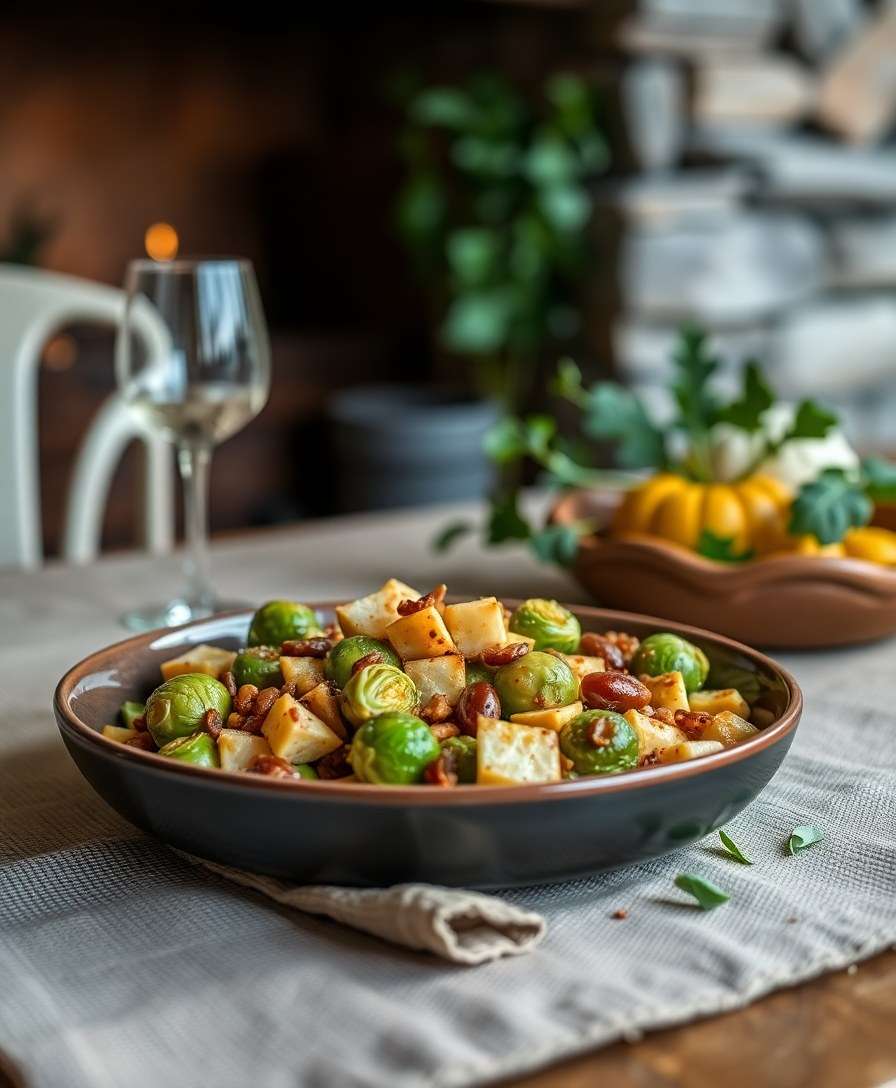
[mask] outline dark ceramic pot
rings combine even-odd
[[[158,683],[160,663],[198,642],[234,647],[244,643],[250,617],[247,612],[214,618],[175,630],[139,635],[91,655],[61,678],[53,706],[64,742],[78,766],[100,795],[129,821],[175,847],[221,863],[302,882],[376,886],[411,881],[477,887],[504,887],[563,881],[668,852],[699,839],[730,820],[754,798],[773,776],[790,746],[801,712],[801,693],[791,675],[756,651],[697,629],[645,617],[574,606],[584,630],[625,630],[641,636],[661,628],[684,634],[707,652],[714,668],[709,680],[719,686],[739,685],[776,720],[755,737],[731,749],[687,763],[638,770],[615,776],[518,787],[375,787],[357,783],[284,781],[198,768],[118,744],[98,732],[125,699],[142,699]]]
[[[483,451],[483,438],[499,417],[498,404],[454,391],[405,385],[380,385],[352,388],[332,396],[328,406],[332,447],[335,458],[338,495],[341,509],[355,511],[411,506],[482,498],[494,483],[494,468]]]

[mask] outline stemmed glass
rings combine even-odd
[[[134,631],[176,625],[209,615],[221,608],[209,575],[207,508],[208,475],[212,449],[242,428],[267,402],[270,380],[270,350],[263,311],[251,262],[234,259],[176,260],[164,263],[141,259],[129,263],[126,279],[126,307],[116,346],[116,380],[125,401],[146,427],[160,430],[175,446],[184,495],[186,589],[182,598],[127,613],[121,621]]]

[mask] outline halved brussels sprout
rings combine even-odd
[[[343,639],[332,648],[327,657],[325,665],[325,676],[341,689],[345,687],[351,677],[353,667],[357,661],[371,653],[380,653],[384,663],[399,668],[402,662],[391,646],[384,642],[364,635],[356,635]]]
[[[572,613],[554,600],[533,598],[525,601],[512,614],[509,625],[511,632],[531,638],[535,640],[534,650],[556,649],[564,653],[571,654],[577,651],[581,635],[580,623]]]
[[[641,642],[631,664],[631,672],[635,675],[644,674],[655,676],[675,672],[680,672],[684,680],[686,690],[689,694],[702,688],[705,683],[709,670],[709,662],[703,651],[685,639],[673,633],[661,632],[650,635]]]
[[[410,784],[420,782],[427,766],[440,756],[441,750],[428,725],[421,719],[412,714],[403,712],[388,712],[380,715],[362,726],[355,735],[349,757],[354,773],[361,781],[378,784]],[[373,666],[355,675],[360,676],[378,666]]]
[[[204,716],[208,710],[216,710],[225,721],[231,709],[231,698],[226,688],[218,680],[204,673],[178,675],[158,686],[149,697],[146,704],[145,716],[147,728],[159,749],[176,738],[187,736],[202,729]]]
[[[636,767],[638,763],[638,737],[634,729],[624,717],[616,712],[604,710],[589,710],[580,714],[561,729],[559,739],[561,752],[573,762],[575,773],[587,775],[614,773]]]
[[[160,749],[159,754],[166,757],[180,760],[195,765],[209,767],[218,767],[220,762],[216,744],[212,737],[206,732],[198,732],[191,735],[177,738],[167,743]]]
[[[441,748],[450,766],[457,775],[459,784],[472,784],[476,782],[477,766],[477,743],[474,737],[463,735],[448,738],[441,743]]]
[[[554,655],[537,651],[532,651],[522,657],[498,669],[490,680],[497,691],[504,716],[568,705],[578,699],[578,682],[566,662]]]
[[[304,638],[322,633],[315,612],[303,603],[284,600],[274,600],[266,603],[259,608],[254,615],[250,625],[247,641],[247,646],[270,646],[279,648],[284,641]]]
[[[410,677],[398,668],[384,664],[375,664],[359,670],[348,681],[343,691],[342,708],[344,714],[353,725],[359,726],[389,711],[408,712],[415,710],[418,699],[417,689]]]
[[[252,684],[261,690],[268,687],[281,687],[283,680],[280,665],[279,648],[259,645],[248,647],[237,654],[232,667],[233,676],[237,687],[247,684]]]
[[[305,763],[300,763],[293,766],[294,770],[300,777],[311,780],[317,780],[319,776],[316,770],[311,764]]]
[[[119,714],[123,724],[126,728],[130,729],[134,728],[134,721],[145,714],[146,704],[133,701],[125,701],[121,706],[119,710]]]

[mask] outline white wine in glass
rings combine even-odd
[[[183,481],[186,549],[186,590],[181,598],[128,612],[121,620],[133,630],[180,624],[208,616],[224,606],[217,599],[209,574],[207,511],[208,474],[212,448],[244,427],[267,403],[270,381],[270,352],[265,321],[252,266],[248,261],[227,259],[177,260],[165,263],[139,259],[129,264],[126,281],[127,304],[116,347],[116,366],[119,391],[146,428],[159,431],[175,445],[179,470]]]

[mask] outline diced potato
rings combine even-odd
[[[403,661],[412,661],[435,657],[454,652],[455,645],[438,609],[433,605],[406,616],[400,617],[387,627],[385,635]]]
[[[690,706],[682,674],[677,671],[654,676],[642,675],[638,678],[651,690],[651,705],[657,708],[663,707],[673,710],[680,710],[688,711]]]
[[[564,654],[554,649],[549,652],[565,661],[578,681],[580,686],[582,680],[585,676],[593,673],[605,671],[605,663],[602,657],[582,655],[577,654],[573,655]]]
[[[257,756],[271,755],[272,751],[265,737],[247,733],[241,730],[223,729],[218,737],[218,750],[221,770],[233,772],[246,770]]]
[[[380,639],[384,638],[386,628],[399,617],[398,606],[403,600],[420,598],[419,591],[391,577],[377,592],[335,608],[337,619],[345,636],[364,635]]]
[[[455,707],[466,684],[464,658],[456,652],[445,655],[406,662],[405,670],[414,682],[420,695],[420,703],[423,707],[436,694],[444,695],[450,705]]]
[[[723,751],[724,746],[716,741],[699,740],[701,741],[686,741],[670,747],[662,749],[659,753],[659,762],[665,764],[685,761],[693,759]]]
[[[136,729],[131,729],[109,724],[104,726],[102,730],[102,735],[110,739],[120,743],[124,743],[136,737],[138,733]]]
[[[319,718],[343,740],[347,739],[347,729],[339,709],[340,705],[339,697],[328,682],[323,681],[300,698],[300,702]]]
[[[691,711],[713,714],[729,711],[743,718],[748,718],[750,711],[749,705],[740,693],[733,688],[716,690],[703,690],[694,692],[689,695],[689,703]]]
[[[711,723],[703,730],[701,739],[705,741],[717,741],[726,747],[732,746],[755,735],[759,731],[757,727],[738,715],[729,711],[724,711],[713,716]]]
[[[178,675],[192,673],[203,673],[217,678],[219,674],[231,668],[236,656],[235,652],[211,645],[201,644],[189,649],[179,657],[164,662],[161,666],[161,673],[164,681]]]
[[[523,783],[560,781],[561,772],[558,736],[556,732],[480,716],[478,720],[477,745],[477,785],[513,785]]]
[[[583,704],[579,701],[566,706],[553,709],[522,712],[511,716],[511,722],[532,727],[552,730],[559,733],[565,724],[570,721],[583,711]]]
[[[676,727],[651,718],[636,710],[628,710],[624,716],[636,733],[638,738],[638,752],[639,760],[658,752],[662,749],[680,744],[686,740],[684,733]]]
[[[520,643],[527,644],[531,651],[535,645],[535,639],[518,633],[508,631],[507,633],[505,645]]]
[[[272,706],[262,726],[262,733],[267,740],[274,754],[292,763],[312,762],[341,746],[342,740],[335,732],[307,708],[288,694],[283,694]]]
[[[459,651],[467,658],[473,658],[479,655],[482,651],[491,647],[505,645],[509,639],[505,623],[503,606],[493,596],[477,600],[446,606],[444,615],[445,623]]]
[[[322,660],[309,657],[291,657],[281,656],[279,662],[284,683],[295,684],[298,696],[303,696],[321,683],[324,679],[324,664]]]

